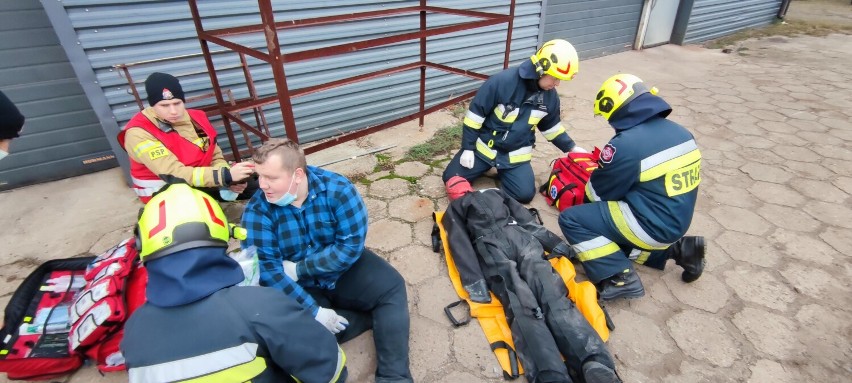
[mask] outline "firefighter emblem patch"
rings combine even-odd
[[[169,100],[174,99],[174,95],[173,94],[169,89],[165,88],[163,88],[162,93],[162,99],[165,100]]]
[[[610,163],[614,157],[615,153],[616,153],[616,149],[613,145],[609,144],[607,144],[601,151],[600,157],[600,161],[604,163]]]

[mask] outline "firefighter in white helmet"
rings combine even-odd
[[[579,70],[578,53],[568,41],[557,39],[547,42],[532,56],[517,67],[510,68],[490,77],[480,88],[471,103],[464,119],[462,147],[450,162],[443,174],[443,181],[447,182],[452,176],[461,176],[470,182],[492,168],[496,167],[502,188],[507,194],[522,203],[531,201],[536,191],[533,171],[530,162],[537,129],[551,142],[564,152],[585,150],[577,146],[567,133],[560,120],[560,101],[556,89],[560,82],[571,80]]]

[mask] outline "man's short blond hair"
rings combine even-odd
[[[294,171],[299,168],[306,170],[306,159],[303,151],[298,144],[286,138],[271,138],[255,151],[252,159],[255,164],[263,164],[269,159],[271,155],[278,155],[281,160],[284,169],[290,172]]]

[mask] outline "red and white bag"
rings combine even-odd
[[[5,315],[0,333],[0,372],[5,372],[9,380],[47,380],[71,373],[79,368],[83,362],[83,356],[68,349],[68,309],[76,293],[82,288],[81,283],[87,266],[95,257],[50,260],[42,264],[26,278],[16,290],[5,309]]]
[[[87,283],[85,287],[77,296],[70,309],[69,318],[72,324],[69,336],[69,348],[74,351],[83,353],[95,361],[99,370],[106,372],[124,370],[124,362],[119,347],[124,323],[133,311],[144,303],[147,280],[146,270],[138,264],[138,253],[135,247],[135,240],[130,238],[102,254],[93,261],[88,268],[85,276]]]
[[[548,182],[540,186],[539,191],[545,198],[548,204],[555,207],[561,212],[569,207],[582,204],[584,200],[585,188],[593,171],[598,168],[599,149],[595,148],[592,153],[569,153],[564,157],[553,160],[552,169]]]

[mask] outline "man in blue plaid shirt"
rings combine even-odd
[[[304,154],[297,144],[287,139],[269,139],[253,156],[261,190],[248,202],[241,224],[249,232],[243,246],[255,246],[259,253],[260,284],[281,290],[298,302],[343,343],[372,328],[377,355],[376,382],[412,382],[409,366],[409,314],[404,280],[393,267],[364,246],[368,223],[366,206],[352,183],[343,176],[317,167],[307,166]]]

